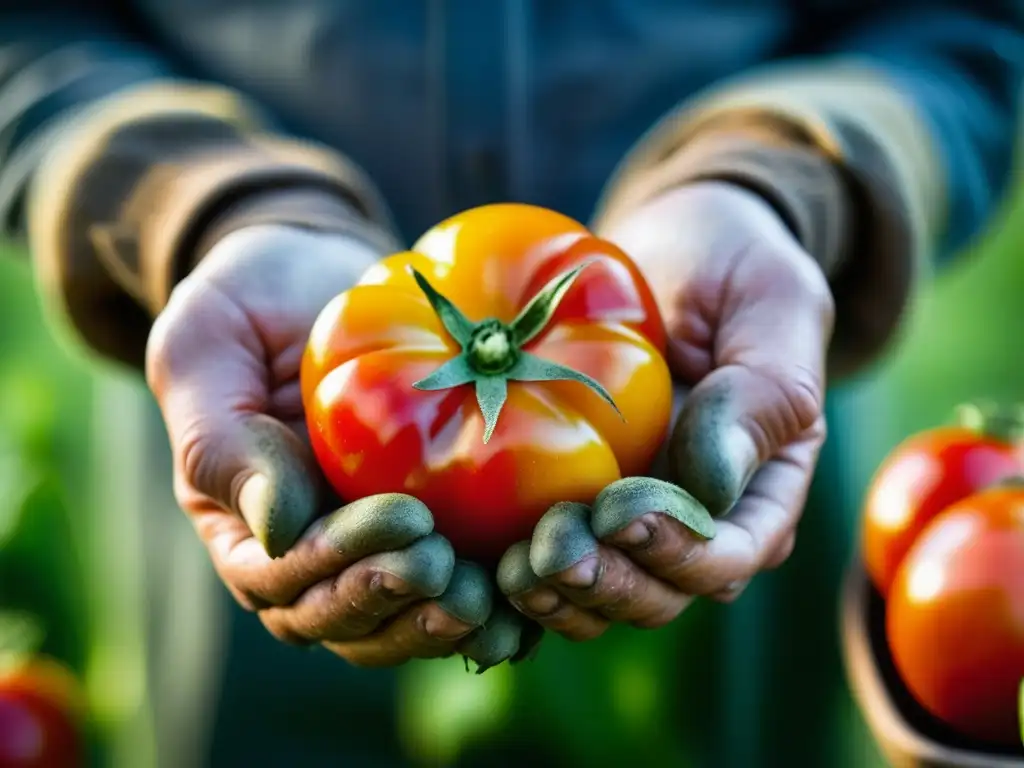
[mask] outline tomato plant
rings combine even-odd
[[[983,491],[951,506],[929,523],[900,566],[887,601],[887,635],[894,662],[907,688],[924,708],[962,734],[988,742],[1014,745],[1020,738],[1017,710],[1019,685],[1024,673],[1024,488],[1006,486]]]
[[[1016,444],[1022,433],[1022,415],[1013,410],[973,406],[961,409],[960,424],[940,427],[913,436],[895,448],[877,472],[867,495],[862,522],[862,551],[866,570],[876,588],[884,595],[888,593],[900,563],[915,540],[927,523],[948,506],[1022,469],[1021,456]]]
[[[664,356],[665,332],[650,290],[636,266],[615,245],[592,236],[581,224],[552,211],[527,205],[501,204],[468,210],[432,228],[409,251],[392,255],[372,267],[357,286],[334,299],[316,320],[302,364],[301,383],[312,447],[328,479],[343,498],[352,499],[390,491],[414,495],[432,508],[437,530],[450,540],[460,556],[494,563],[513,542],[529,537],[536,521],[551,504],[561,501],[591,502],[600,490],[618,478],[647,470],[666,434],[671,410],[671,380]]]
[[[77,768],[83,764],[83,746],[80,733],[80,701],[77,681],[65,667],[54,660],[34,655],[34,647],[38,642],[35,622],[19,614],[4,614],[0,619],[0,768]]]

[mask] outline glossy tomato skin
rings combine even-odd
[[[999,488],[974,495],[945,510],[927,526],[899,568],[887,603],[887,636],[895,665],[908,689],[924,708],[960,733],[990,743],[1019,745],[1020,736],[1017,705],[1019,687],[1024,675],[1024,490]]]
[[[1009,443],[968,428],[950,426],[926,431],[908,439],[893,451],[876,474],[867,495],[862,522],[862,551],[866,569],[873,583],[883,596],[888,594],[900,563],[924,527],[948,506],[1021,470],[1019,451]]]
[[[436,226],[408,251],[388,257],[369,271],[359,285],[330,302],[315,323],[303,362],[302,389],[312,447],[327,477],[344,500],[386,492],[404,492],[418,497],[433,511],[436,529],[450,540],[460,556],[493,564],[512,543],[529,537],[537,520],[551,504],[561,501],[590,502],[610,481],[647,470],[666,434],[671,407],[671,380],[664,358],[665,332],[649,288],[635,265],[614,245],[594,237],[579,223],[543,208],[508,204],[472,209]],[[510,382],[506,403],[490,441],[483,443],[483,423],[471,384],[440,391],[418,391],[411,386],[459,353],[409,272],[413,266],[474,322],[493,317],[508,323],[548,280],[584,262],[591,262],[569,289],[547,329],[526,345],[525,350],[591,375],[611,393],[625,420],[586,386],[575,382]]]
[[[76,684],[70,673],[56,663],[39,659],[16,670],[0,674],[0,768],[77,768],[84,765],[83,745],[79,728],[78,704]]]

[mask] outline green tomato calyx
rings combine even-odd
[[[576,381],[589,387],[622,416],[612,397],[604,387],[590,376],[558,363],[541,358],[524,351],[523,347],[546,329],[565,295],[581,271],[592,262],[586,262],[559,275],[547,283],[524,307],[514,320],[507,324],[495,318],[488,318],[477,323],[470,320],[450,301],[436,290],[420,272],[411,268],[412,275],[448,333],[461,346],[461,353],[412,386],[419,390],[430,391],[447,389],[470,383],[475,385],[477,401],[485,422],[483,441],[488,443],[507,398],[507,381]]]
[[[486,320],[475,329],[465,350],[469,364],[481,374],[498,374],[507,371],[515,364],[518,353],[510,328],[497,320]]]

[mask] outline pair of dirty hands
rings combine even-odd
[[[825,429],[822,411],[825,359],[833,321],[833,303],[826,279],[771,207],[750,192],[721,183],[701,183],[671,191],[641,207],[605,235],[637,261],[655,294],[669,334],[668,364],[685,397],[677,397],[675,423],[657,473],[679,484],[720,517],[714,539],[701,540],[628,480],[594,506],[558,505],[539,522],[532,541],[515,545],[502,560],[497,578],[462,560],[433,528],[430,511],[410,496],[371,497],[333,509],[308,448],[299,391],[300,361],[310,328],[325,303],[354,284],[379,255],[353,239],[274,226],[244,228],[223,239],[179,286],[156,323],[148,345],[147,378],[164,414],[173,450],[176,493],[230,592],[282,642],[322,646],[358,666],[393,666],[408,660],[462,654],[484,667],[529,654],[545,628],[577,641],[598,637],[613,621],[651,629],[672,621],[697,596],[733,600],[757,572],[780,565],[789,555]]]

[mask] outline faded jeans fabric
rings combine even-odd
[[[138,459],[139,482],[121,490],[106,513],[117,526],[123,579],[136,567],[137,589],[118,588],[118,617],[138,629],[148,693],[142,711],[125,720],[113,752],[118,766],[167,768],[334,765],[382,768],[420,764],[475,767],[528,764],[532,766],[664,764],[717,768],[804,766],[863,768],[882,765],[847,692],[841,669],[837,632],[837,596],[840,577],[850,555],[859,496],[873,466],[891,439],[881,427],[866,435],[864,428],[884,424],[884,391],[875,386],[854,386],[831,396],[828,408],[831,430],[792,560],[778,572],[761,575],[734,606],[697,603],[673,625],[651,633],[619,627],[593,643],[573,644],[548,636],[536,661],[513,669],[502,666],[482,676],[466,675],[458,659],[411,664],[396,671],[354,669],[322,650],[307,651],[282,645],[267,634],[256,618],[235,606],[210,569],[201,545],[170,496],[169,460],[162,426],[147,394],[134,384],[105,382],[98,397],[97,424],[116,406],[123,430],[98,442],[126,476],[126,463]]]

